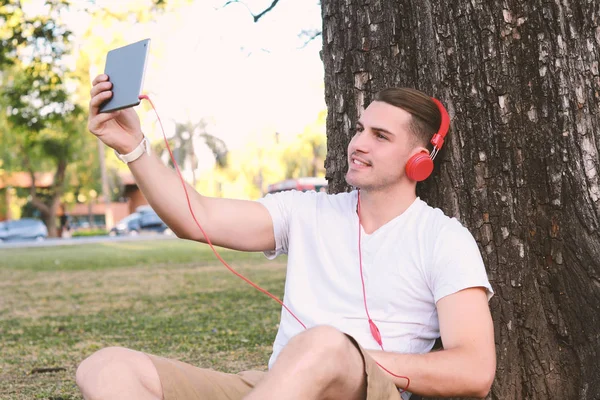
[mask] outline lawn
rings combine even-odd
[[[175,239],[22,249],[0,249],[0,399],[80,399],[74,380],[76,367],[80,361],[98,349],[108,346],[122,346],[177,359],[200,366],[231,372],[249,369],[265,369],[278,323],[280,306],[239,279],[220,264],[207,246]],[[234,268],[279,297],[282,293],[285,274],[285,260],[269,262],[262,255],[220,250],[221,254]]]

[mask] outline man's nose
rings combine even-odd
[[[360,132],[353,137],[351,141],[349,146],[352,151],[350,152],[359,151],[363,153],[367,153],[368,152],[369,144],[368,135],[366,131],[362,131],[364,132]]]

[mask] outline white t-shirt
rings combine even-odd
[[[385,351],[404,353],[425,353],[430,351],[440,334],[436,303],[441,298],[469,287],[486,287],[490,299],[493,294],[478,247],[471,233],[454,218],[450,218],[418,198],[407,210],[371,234],[367,234],[361,229],[361,245],[364,281],[369,312],[380,331]],[[265,253],[270,260],[281,254],[288,254],[287,276],[283,301],[308,328],[320,325],[330,325],[352,336],[366,349],[381,349],[371,335],[364,307],[359,263],[358,240],[357,192],[329,195],[325,193],[289,191],[267,196],[259,200],[268,210],[273,220],[276,251]],[[290,339],[305,329],[283,308],[280,324],[269,363],[270,369],[280,352]]]

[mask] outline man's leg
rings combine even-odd
[[[289,400],[299,399],[303,400],[312,399],[327,400],[331,399],[362,400],[366,398],[366,380],[364,363],[361,353],[345,334],[332,327],[324,326],[319,326],[303,332],[292,338],[281,352],[272,368],[266,376],[244,400],[284,399]]]
[[[162,400],[164,395],[158,373],[149,357],[145,354],[140,352],[118,347],[109,347],[96,352],[81,363],[76,372],[76,381],[85,400],[122,399],[135,399]]]
[[[197,400],[240,400],[253,389],[266,373],[261,371],[244,371],[237,374],[230,374],[196,367],[179,361],[142,353],[127,349],[114,347],[100,350],[82,362],[77,371],[77,381],[85,400],[102,400],[107,399],[116,400],[161,399],[170,400],[174,399]]]

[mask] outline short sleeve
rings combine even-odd
[[[295,191],[286,191],[273,194],[268,194],[263,198],[256,200],[266,207],[271,216],[273,223],[274,235],[276,246],[275,251],[265,251],[264,254],[269,259],[273,259],[282,254],[287,254],[288,250],[290,225],[291,221],[291,213],[294,208],[294,204],[299,192]]]
[[[493,290],[489,282],[483,261],[477,244],[471,233],[454,219],[451,224],[441,231],[436,241],[432,257],[433,261],[432,270],[430,277],[435,303],[444,297],[470,287],[484,287],[487,292],[488,301],[493,295]]]

